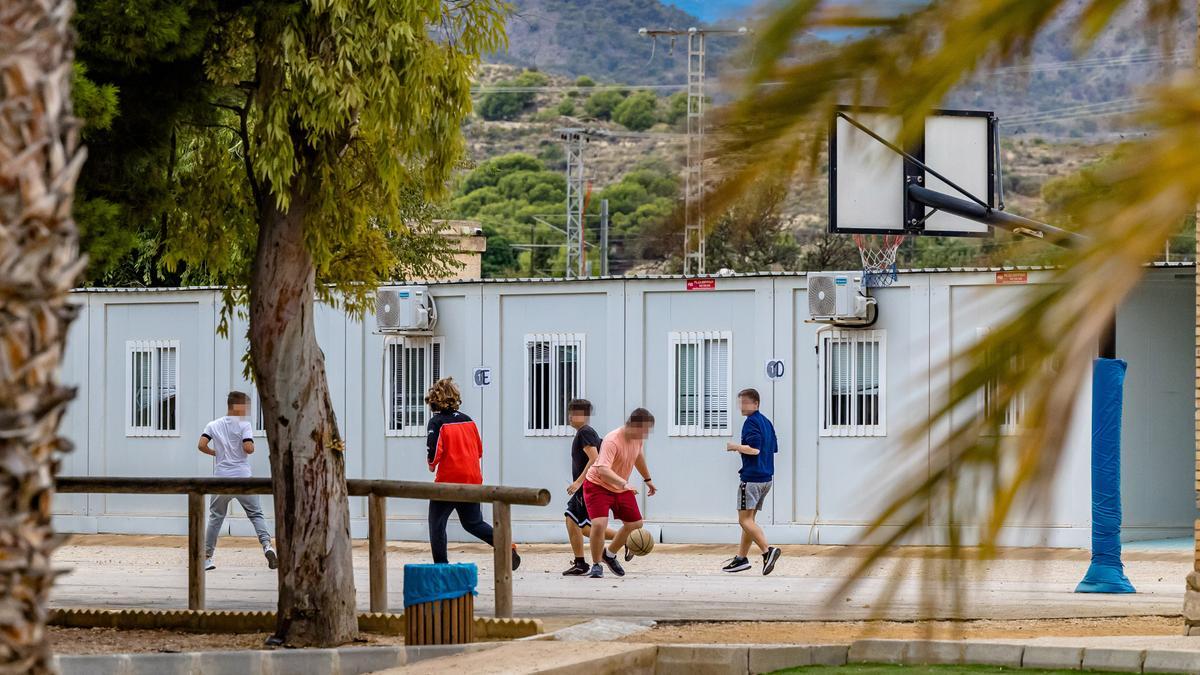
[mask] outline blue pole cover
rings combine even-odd
[[[1075,590],[1080,593],[1135,593],[1134,588],[1123,571],[1120,536],[1122,515],[1121,508],[1120,475],[1123,386],[1128,364],[1120,359],[1097,358],[1093,363],[1091,488],[1092,502],[1092,559],[1087,573]]]

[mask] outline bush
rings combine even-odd
[[[657,104],[657,98],[651,91],[639,91],[623,100],[612,112],[612,120],[633,131],[643,131],[653,126],[657,120],[656,112]]]
[[[580,87],[594,87],[596,83],[590,76],[582,75],[577,78],[575,82],[575,86]]]
[[[564,116],[571,116],[575,114],[575,102],[568,98],[565,98],[560,101],[557,107],[557,114]]]
[[[562,168],[565,164],[565,151],[560,143],[547,141],[540,144],[540,148],[538,154],[538,159],[542,161],[548,169],[555,170]]]
[[[460,190],[461,194],[468,194],[482,187],[496,186],[503,177],[510,173],[521,171],[539,171],[544,169],[542,163],[532,156],[522,153],[512,153],[484,161],[468,174]]]
[[[584,108],[587,114],[593,118],[605,120],[611,119],[613,111],[624,101],[625,95],[619,91],[615,90],[601,90],[593,93],[584,104]]]
[[[666,109],[663,115],[663,121],[673,126],[683,120],[687,113],[687,96],[686,92],[679,92],[671,96],[668,100]]]
[[[480,102],[478,110],[480,116],[489,121],[514,119],[533,103],[536,95],[534,92],[493,92],[485,95]],[[523,71],[515,80],[498,82],[497,87],[538,87],[546,85],[549,81],[544,74],[534,71]]]

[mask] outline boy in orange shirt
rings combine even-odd
[[[623,525],[606,549],[603,537],[591,537],[590,544],[593,564],[588,577],[603,578],[603,569],[600,564],[602,560],[616,576],[624,576],[624,570],[615,554],[625,545],[630,533],[642,526],[643,522],[637,500],[637,491],[627,483],[635,466],[647,487],[647,496],[653,496],[657,491],[650,477],[643,451],[644,442],[654,425],[654,416],[647,410],[639,407],[631,413],[625,425],[607,434],[602,441],[599,456],[585,475],[583,486],[585,503],[593,532],[603,531],[607,528],[610,511]]]
[[[427,437],[427,457],[429,471],[435,473],[435,482],[473,484],[482,484],[481,461],[483,451],[479,431],[473,420],[459,410],[461,395],[452,378],[444,378],[435,383],[428,392],[425,400],[433,412],[428,424]],[[452,512],[457,512],[462,526],[467,532],[490,545],[494,545],[492,527],[483,519],[480,503],[430,500],[428,518],[431,549],[435,563],[448,563],[447,538],[447,523]],[[512,556],[512,569],[517,571],[522,561],[513,543]]]

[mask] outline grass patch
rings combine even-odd
[[[1094,671],[1020,669],[981,665],[930,665],[912,666],[877,664],[851,664],[843,666],[820,666],[800,667],[778,671],[777,674],[813,675],[973,675],[1009,674],[1019,670],[1022,674],[1037,675],[1078,675]]]

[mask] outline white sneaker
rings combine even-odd
[[[211,558],[207,558],[205,561],[204,566],[205,571],[210,571],[216,569],[216,567]]]

